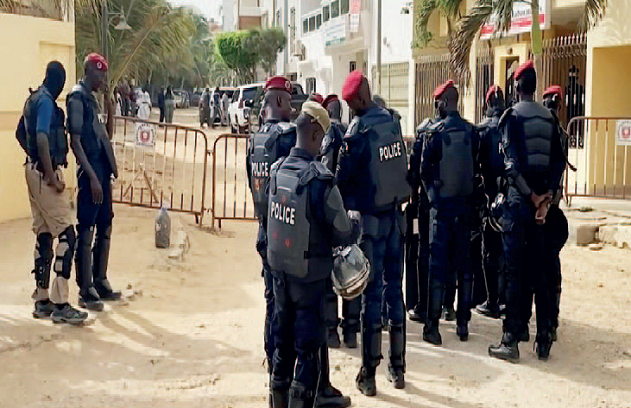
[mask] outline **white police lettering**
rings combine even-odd
[[[402,146],[400,140],[389,145],[380,147],[379,152],[380,162],[388,161],[402,156],[402,150],[403,152]]]
[[[272,202],[271,209],[271,214],[272,218],[289,225],[295,225],[295,208],[291,207],[288,207],[276,202]]]
[[[268,177],[270,176],[269,171],[269,163],[265,162],[253,162],[252,165],[252,175],[255,177]]]

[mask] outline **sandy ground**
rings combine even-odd
[[[224,222],[221,233],[196,228],[192,215],[172,215],[174,231],[185,230],[189,236],[192,248],[183,261],[168,259],[169,250],[154,249],[154,211],[116,205],[109,277],[114,286],[136,294],[123,302],[108,304],[104,312],[90,315],[91,325],[84,327],[56,326],[49,320],[34,320],[31,315],[33,237],[29,219],[0,224],[0,407],[114,408],[119,407],[179,407],[266,408],[267,382],[262,341],[264,305],[259,259],[254,250],[256,227],[252,222]],[[462,344],[456,336],[454,323],[442,323],[443,347],[433,347],[421,341],[422,325],[408,323],[406,390],[394,390],[385,379],[386,361],[378,368],[378,396],[373,398],[362,397],[353,384],[360,365],[359,351],[343,349],[331,351],[332,382],[353,398],[353,407],[454,408],[485,407],[574,407],[579,408],[631,407],[631,250],[606,247],[600,251],[567,246],[562,253],[564,276],[559,342],[554,345],[550,362],[538,362],[530,344],[522,344],[520,364],[510,364],[487,357],[487,346],[500,338],[500,321],[473,315],[470,341]],[[76,303],[77,289],[72,284],[71,299]],[[383,354],[387,355],[387,334]]]

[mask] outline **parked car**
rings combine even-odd
[[[251,111],[249,116],[250,118],[250,126],[249,130],[253,133],[257,132],[264,121],[263,113],[261,111],[265,91],[263,87],[257,93],[252,103]],[[300,112],[303,104],[308,98],[303,89],[301,84],[297,82],[292,82],[292,94],[291,105],[293,109],[291,119],[292,121],[296,119]]]
[[[250,111],[256,96],[264,87],[265,83],[263,83],[244,85],[237,88],[234,93],[228,111],[228,115],[229,125],[234,133],[246,133],[248,130],[250,122]]]
[[[190,100],[188,92],[184,90],[178,89],[180,90],[173,90],[173,91],[175,98],[176,104],[176,108],[186,108],[190,107]]]
[[[225,92],[228,96],[231,102],[236,88],[230,87],[219,87],[220,97],[221,98]],[[199,109],[200,124],[207,122],[203,118],[203,114],[204,114],[203,110],[202,101],[201,97],[203,96],[203,91],[202,89],[197,105]],[[221,122],[221,118],[218,114],[213,121],[216,123]],[[213,100],[216,89],[211,90],[210,100]]]

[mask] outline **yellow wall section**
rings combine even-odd
[[[30,215],[23,165],[25,157],[15,138],[15,129],[30,87],[35,88],[40,85],[43,79],[47,62],[54,59],[61,61],[66,69],[67,77],[65,90],[60,98],[60,106],[65,107],[65,96],[76,81],[74,55],[75,51],[74,24],[33,17],[7,14],[0,14],[0,53],[4,62],[0,67],[0,88],[3,92],[0,102],[0,222],[12,219],[26,217]],[[70,195],[76,183],[73,168],[69,168],[66,179]]]

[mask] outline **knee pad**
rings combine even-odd
[[[49,285],[49,281],[50,267],[52,262],[53,254],[52,248],[53,244],[53,238],[51,233],[43,233],[38,235],[34,254],[35,268],[32,272],[35,276],[37,287],[44,289],[48,289]]]
[[[59,241],[56,250],[56,258],[54,266],[54,270],[57,275],[66,279],[70,278],[72,263],[76,242],[76,235],[73,227],[71,226],[61,233],[58,239]]]

